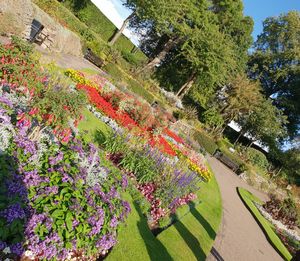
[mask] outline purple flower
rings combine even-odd
[[[0,97],[0,103],[1,103],[5,104],[11,108],[13,108],[13,104],[7,97],[1,96]]]
[[[17,203],[10,206],[6,209],[0,212],[0,215],[5,217],[6,218],[8,223],[12,223],[15,219],[23,219],[27,216],[26,215],[24,210],[19,203]]]
[[[129,203],[127,201],[123,201],[122,204],[122,205],[124,208],[126,214],[129,214],[131,212],[131,208]]]
[[[88,222],[92,227],[92,229],[89,234],[91,236],[98,234],[99,234],[102,228],[104,221],[105,214],[103,209],[102,208],[98,208],[97,210],[97,214],[88,218]]]
[[[19,135],[17,136],[16,136],[14,140],[17,146],[20,148],[24,149],[24,151],[26,154],[30,154],[32,155],[36,153],[36,147],[35,143],[26,137]]]
[[[114,228],[117,227],[118,223],[118,219],[114,216],[111,220],[110,225],[110,227]]]
[[[64,155],[63,152],[60,151],[55,157],[49,157],[49,161],[50,165],[55,165],[59,162],[63,160]]]
[[[38,171],[36,170],[32,170],[34,171],[24,172],[24,177],[23,181],[26,185],[28,188],[32,186],[38,186],[42,181],[43,183],[43,178],[38,175]]]
[[[78,220],[74,219],[72,223],[72,226],[73,228],[78,226],[80,222]]]
[[[96,247],[98,247],[102,249],[103,250],[108,250],[116,244],[116,240],[112,235],[108,234],[106,235],[105,235],[100,239],[96,242]]]
[[[7,181],[6,184],[8,195],[8,196],[13,197],[17,195],[18,195],[23,199],[27,199],[27,190],[23,183],[22,184],[21,179],[20,181],[21,176],[16,174],[13,174],[13,178],[12,179]]]
[[[18,256],[21,256],[22,255],[24,251],[23,247],[21,243],[15,243],[17,244],[12,244],[10,247],[12,253]]]
[[[126,176],[124,174],[122,177],[122,189],[125,190],[128,186],[128,180]]]
[[[1,241],[0,242],[0,250],[2,250],[7,247],[7,244],[5,242]]]
[[[52,194],[50,193],[57,194],[58,192],[58,186],[53,186],[49,187],[45,187],[44,189],[44,193],[47,195]]]

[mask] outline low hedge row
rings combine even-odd
[[[214,154],[218,147],[213,138],[212,138],[203,132],[199,131],[195,131],[193,137],[205,150],[206,151],[212,155]]]

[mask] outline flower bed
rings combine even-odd
[[[26,57],[30,57],[30,52],[17,42],[13,45],[0,46],[2,58],[0,69],[1,74],[0,95],[0,249],[0,260],[27,258],[33,260],[39,260],[50,259],[63,260],[75,258],[79,260],[96,260],[99,256],[103,256],[116,244],[118,227],[125,219],[130,210],[129,204],[121,199],[121,193],[126,187],[126,178],[104,158],[104,154],[93,144],[84,144],[80,139],[74,138],[69,122],[75,127],[76,123],[71,119],[78,116],[81,109],[84,105],[81,94],[59,87],[58,83],[52,84],[50,78],[43,73],[37,78],[38,73],[26,73],[27,78],[20,81],[20,76],[24,71],[22,66],[32,62],[34,71],[39,71],[37,63],[33,60],[26,61]]]
[[[193,192],[198,189],[197,184],[202,181],[208,181],[211,175],[201,162],[194,151],[193,153],[190,148],[184,146],[184,140],[164,126],[159,132],[160,126],[144,128],[140,126],[141,120],[136,116],[137,122],[133,118],[135,114],[126,107],[122,102],[129,99],[131,104],[128,108],[139,107],[139,102],[134,101],[131,97],[111,87],[107,87],[107,82],[102,80],[103,86],[98,85],[97,89],[88,85],[77,84],[77,88],[86,90],[91,103],[98,109],[121,126],[135,132],[129,134],[126,138],[122,138],[124,131],[113,127],[117,132],[106,144],[106,150],[110,152],[109,158],[117,165],[130,174],[129,176],[136,182],[136,188],[142,193],[149,203],[149,207],[145,214],[149,215],[149,223],[155,227],[160,223],[169,223],[168,219],[176,210],[181,204],[186,204],[195,198]],[[160,162],[170,173],[164,174],[165,170],[161,169],[157,162]],[[99,112],[93,110],[93,113],[99,118],[103,118]],[[139,141],[134,142],[132,137],[138,137]],[[180,161],[182,166],[177,166],[176,161]],[[140,148],[140,144],[144,144],[144,148]],[[144,154],[145,150],[149,152],[147,155]],[[155,114],[155,112],[151,112],[149,115]],[[165,192],[169,190],[169,195]],[[169,165],[171,161],[173,166]]]

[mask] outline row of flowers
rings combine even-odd
[[[128,97],[128,95],[122,94],[113,87],[106,88],[105,86],[111,86],[108,81],[93,82],[92,85],[81,84],[80,82],[84,82],[85,77],[82,73],[72,70],[67,70],[66,74],[70,76],[74,81],[79,82],[76,87],[81,90],[85,90],[88,94],[91,103],[97,108],[105,114],[116,121],[120,125],[129,129],[138,128],[140,134],[149,139],[149,144],[153,147],[157,147],[161,148],[163,152],[171,156],[184,157],[191,170],[196,172],[207,181],[211,178],[211,174],[198,159],[193,159],[190,154],[191,150],[187,150],[187,148],[184,144],[184,140],[169,129],[165,127],[161,130],[161,134],[152,135],[158,130],[156,129],[149,129],[141,127],[138,122],[131,118],[125,109],[119,106],[123,104],[121,102],[112,104],[112,101],[118,100],[123,95],[123,100],[132,99],[132,97]],[[148,117],[153,116],[153,112],[148,112]],[[80,78],[74,77],[74,75],[80,75]],[[102,86],[96,84],[104,84]],[[138,107],[137,103],[135,107]]]

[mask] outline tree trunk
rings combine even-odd
[[[241,130],[238,136],[233,145],[234,145],[234,148],[236,144],[244,133],[245,132]]]
[[[255,141],[251,141],[248,145],[247,147],[250,148],[253,144]]]
[[[135,14],[134,12],[126,18],[121,27],[118,31],[118,28],[116,31],[109,42],[109,45],[111,46],[115,45],[114,44],[122,34],[125,29],[127,26],[130,20]]]
[[[182,86],[176,94],[176,96],[182,99],[186,93],[190,90],[196,79],[196,74],[197,73],[193,72],[186,83],[183,85]]]
[[[136,46],[134,46],[131,51],[132,55],[133,54],[137,53],[138,49],[138,47]]]
[[[158,55],[148,62],[139,72],[148,71],[154,69],[156,65],[160,64],[163,59],[165,58],[169,51],[179,43],[180,39],[180,38],[176,37],[178,38],[174,38],[176,39],[171,38],[167,41],[163,48],[158,54]]]

